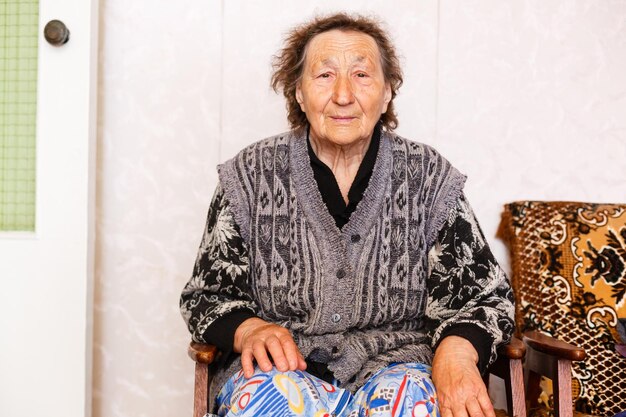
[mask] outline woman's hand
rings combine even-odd
[[[472,344],[464,338],[457,336],[448,336],[442,340],[436,350],[433,362],[433,383],[435,384],[441,417],[496,417],[485,385],[477,367],[478,355]]]
[[[256,317],[245,320],[236,330],[234,340],[234,351],[241,354],[241,362],[245,378],[251,378],[254,372],[254,359],[262,371],[269,372],[272,368],[272,363],[269,358],[268,353],[271,357],[277,369],[282,372],[306,369],[306,363],[291,335],[287,329],[278,325],[270,323]]]

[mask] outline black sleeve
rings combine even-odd
[[[235,330],[245,320],[256,315],[257,306],[251,295],[248,280],[249,262],[248,249],[230,210],[228,202],[219,184],[209,208],[206,225],[191,278],[182,291],[180,302],[180,310],[194,341],[213,344],[226,353],[232,351]]]
[[[454,335],[463,337],[472,343],[479,356],[479,368],[482,373],[495,358],[497,346],[508,341],[514,331],[513,312],[513,295],[508,278],[495,259],[477,222],[473,212],[464,195],[461,195],[454,210],[450,212],[448,219],[438,234],[438,238],[429,252],[428,303],[426,312],[427,326],[434,351],[444,337]]]

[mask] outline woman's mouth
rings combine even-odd
[[[346,123],[350,122],[355,119],[356,119],[356,117],[350,116],[331,116],[331,119],[336,122],[342,123]]]

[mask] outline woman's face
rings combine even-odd
[[[296,97],[311,126],[311,134],[317,141],[327,141],[337,145],[348,145],[364,140],[370,139],[375,126],[391,99],[391,88],[384,78],[378,46],[373,38],[361,32],[333,30],[315,36],[308,44],[306,54],[302,78],[296,90]]]

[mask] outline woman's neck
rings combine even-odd
[[[334,175],[346,205],[348,204],[348,194],[363,159],[368,149],[371,142],[371,136],[366,139],[358,141],[348,145],[338,145],[327,140],[317,138],[313,135],[309,135],[312,148],[318,158],[326,165],[330,168]]]

